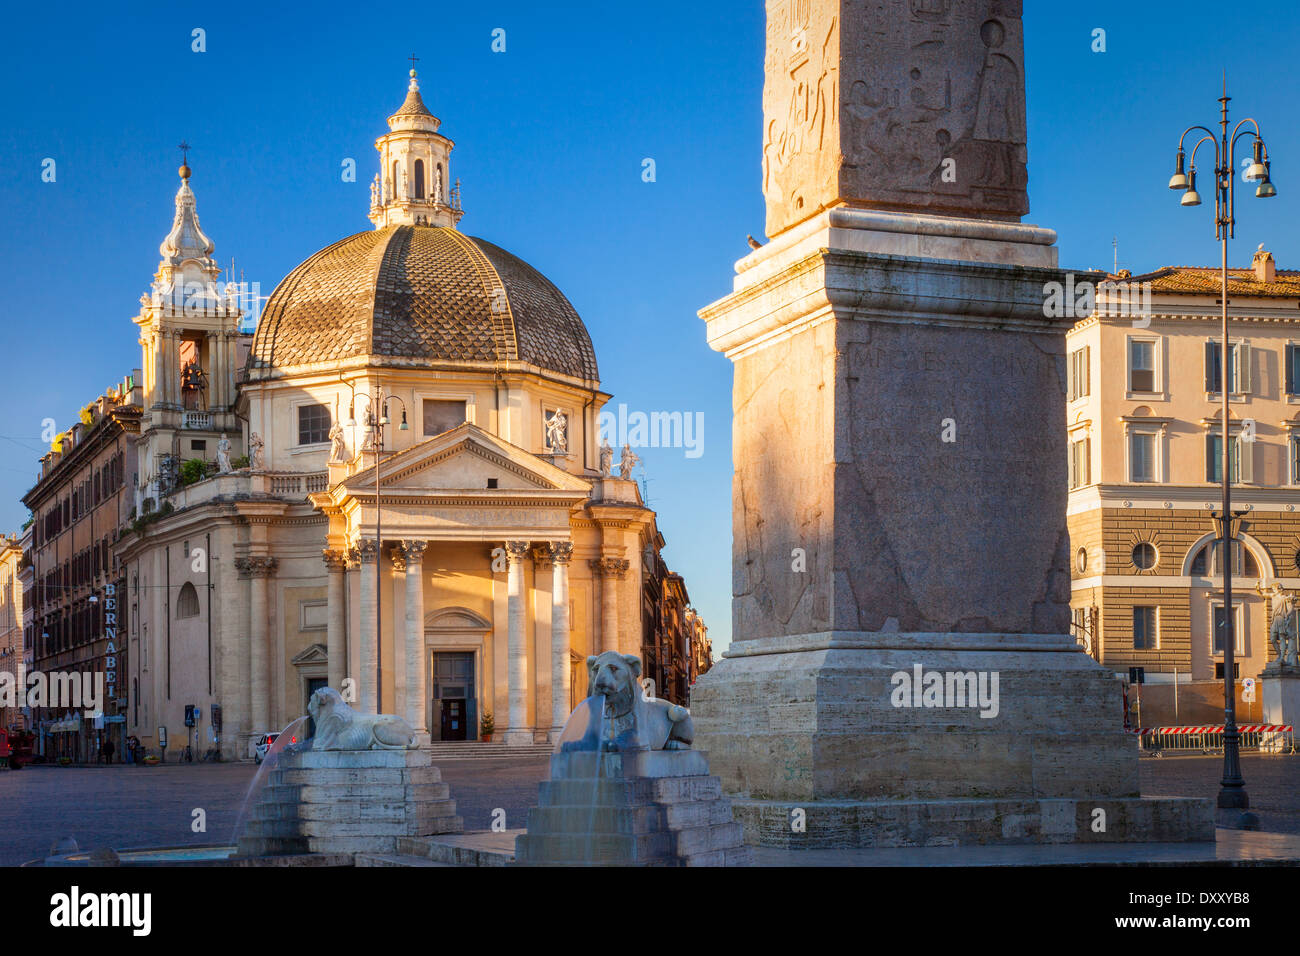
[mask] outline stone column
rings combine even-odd
[[[557,742],[569,715],[570,686],[569,682],[570,664],[568,573],[573,547],[572,542],[562,541],[550,543],[551,558],[553,563],[551,632],[552,701],[551,740]]]
[[[327,685],[339,691],[348,669],[345,654],[344,580],[346,563],[345,555],[339,551],[324,549],[322,553],[328,576],[327,671]]]
[[[526,727],[527,673],[526,625],[527,613],[525,597],[524,562],[528,555],[529,541],[506,541],[508,567],[507,587],[508,599],[507,635],[508,651],[508,724],[504,739],[505,744],[515,746],[533,744],[532,730]]]
[[[404,624],[404,613],[407,603],[407,565],[400,542],[393,542],[388,551],[392,572],[390,615],[393,636],[391,664],[394,691],[392,713],[402,716],[406,711],[407,677],[406,631]]]
[[[422,743],[428,741],[427,715],[428,703],[426,674],[427,658],[425,651],[422,561],[427,542],[420,540],[403,540],[401,544],[405,560],[406,575],[405,596],[405,716]]]
[[[601,617],[597,652],[619,651],[618,632],[618,584],[630,566],[629,560],[608,557],[597,559],[591,559],[590,564],[593,574],[601,580]]]
[[[358,543],[357,550],[360,561],[360,668],[355,709],[364,713],[376,713],[377,691],[377,609],[376,604],[377,588],[375,563],[378,559],[378,547],[375,539],[363,539]]]
[[[237,561],[237,567],[250,581],[249,609],[250,613],[249,639],[250,645],[250,711],[253,735],[270,731],[270,668],[268,614],[268,579],[275,572],[278,562],[276,558],[265,556],[252,556]]]

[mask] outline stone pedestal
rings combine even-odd
[[[1292,731],[1267,731],[1261,734],[1260,751],[1274,753],[1294,752],[1295,747],[1295,725],[1300,722],[1300,668],[1282,665],[1275,660],[1262,671],[1260,678],[1263,725],[1272,726],[1292,726]]]
[[[709,773],[707,757],[697,750],[621,753],[572,752],[552,755],[550,780],[541,784],[539,806],[529,812],[527,833],[516,839],[516,861],[522,865],[569,865],[746,866],[751,860],[739,825],[732,820],[731,804],[722,794],[720,781]]]
[[[708,752],[751,842],[821,846],[876,846],[1049,841],[1214,839],[1208,801],[1140,801],[1136,746],[1121,731],[1121,693],[1112,675],[1080,650],[1069,636],[1070,546],[1066,527],[1065,330],[1074,319],[1044,314],[1048,289],[1060,281],[1052,231],[1020,224],[836,207],[815,216],[740,262],[734,294],[703,310],[710,345],[734,361],[733,643],[721,662],[698,680],[691,701],[697,744]],[[1093,828],[1095,809],[1105,810],[1105,824]]]
[[[462,832],[463,823],[429,753],[410,749],[406,751],[331,751],[282,754],[238,839],[238,856],[256,856],[307,853],[395,853],[398,838]]]

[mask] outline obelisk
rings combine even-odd
[[[1136,742],[1121,730],[1121,694],[1114,676],[1082,652],[1069,635],[1070,551],[1066,525],[1065,332],[1071,320],[1044,316],[1047,285],[1062,281],[1053,231],[1019,223],[1028,210],[1021,3],[1007,0],[768,0],[762,174],[770,242],[738,262],[733,293],[701,311],[710,345],[734,361],[733,642],[723,660],[698,681],[691,700],[697,734],[753,843],[826,846],[1213,839],[1209,802],[1139,798]]]

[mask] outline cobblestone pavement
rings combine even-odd
[[[84,850],[101,846],[126,847],[219,843],[229,841],[238,813],[257,769],[247,764],[197,764],[152,767],[126,766],[71,768],[33,766],[14,773],[0,771],[0,865],[11,866],[45,855],[53,841],[73,835]],[[488,829],[494,808],[504,809],[506,827],[513,829],[526,825],[527,810],[537,802],[537,784],[547,777],[547,761],[545,757],[447,761],[439,764],[468,830]],[[1242,757],[1243,777],[1263,831],[1300,834],[1300,757],[1247,755]],[[1143,795],[1216,796],[1223,762],[1219,756],[1144,758],[1140,764]],[[193,809],[206,810],[207,833],[194,833],[191,828]]]
[[[1300,755],[1284,756],[1245,754],[1241,758],[1242,773],[1252,810],[1260,819],[1260,831],[1300,834]],[[1205,756],[1167,756],[1163,758],[1142,758],[1140,762],[1141,791],[1144,796],[1201,796],[1213,799],[1217,797],[1223,766],[1222,754]]]

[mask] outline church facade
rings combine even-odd
[[[238,305],[219,287],[211,242],[200,229],[187,166],[154,291],[137,318],[144,350],[144,413],[137,445],[139,518],[114,546],[123,573],[132,686],[139,691],[130,729],[148,749],[218,749],[225,759],[244,759],[257,737],[304,715],[310,694],[325,683],[340,689],[358,710],[401,713],[425,740],[476,740],[492,725],[497,738],[515,746],[553,741],[585,688],[585,656],[607,650],[640,655],[643,643],[643,579],[658,566],[662,538],[632,476],[630,451],[615,476],[611,449],[598,446],[597,417],[606,401],[588,331],[564,295],[539,272],[498,246],[458,231],[462,211],[450,171],[451,143],[424,104],[413,70],[407,96],[377,144],[381,171],[370,188],[370,230],[341,239],[304,261],[276,287],[250,340],[240,332]],[[168,293],[181,281],[210,305],[187,311]]]

